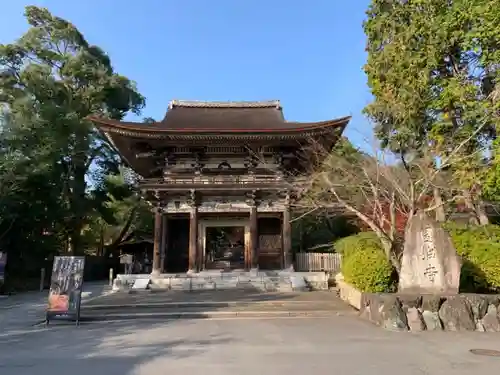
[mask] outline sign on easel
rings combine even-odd
[[[61,319],[66,320],[74,320],[78,326],[80,318],[81,296],[83,284],[85,257],[81,256],[58,256],[54,258],[48,302],[46,314],[46,325],[51,320]]]

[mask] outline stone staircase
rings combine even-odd
[[[148,274],[140,275],[118,275],[113,284],[113,291],[161,291],[170,290],[185,291],[208,290],[245,290],[263,292],[286,292],[320,290],[328,290],[328,284],[326,274],[319,272],[308,273],[302,272],[278,271],[239,271],[203,271],[199,273],[187,274],[162,274],[153,276]]]

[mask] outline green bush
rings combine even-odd
[[[387,292],[395,290],[395,284],[394,271],[392,266],[386,257],[381,246],[380,242],[374,233],[370,232],[365,232],[341,239],[335,245],[338,252],[342,253],[342,266],[341,268],[345,281],[360,290],[366,292]]]
[[[381,249],[380,241],[377,236],[374,232],[360,232],[360,233],[343,238],[335,242],[334,247],[337,253],[341,253],[343,257],[347,257],[352,253],[368,248],[377,248]]]
[[[484,292],[490,290],[498,290],[500,287],[500,226],[496,225],[478,226],[470,226],[460,225],[453,223],[448,223],[446,226],[452,238],[458,254],[462,256],[463,263],[462,268],[460,284],[461,290],[465,292]]]

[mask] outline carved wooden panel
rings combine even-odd
[[[259,268],[264,269],[280,269],[282,261],[282,249],[281,226],[281,222],[279,218],[258,218],[258,242],[259,264]]]

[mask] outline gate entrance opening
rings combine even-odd
[[[245,226],[230,226],[226,227],[206,227],[205,269],[223,269],[228,270],[243,269],[245,264]]]

